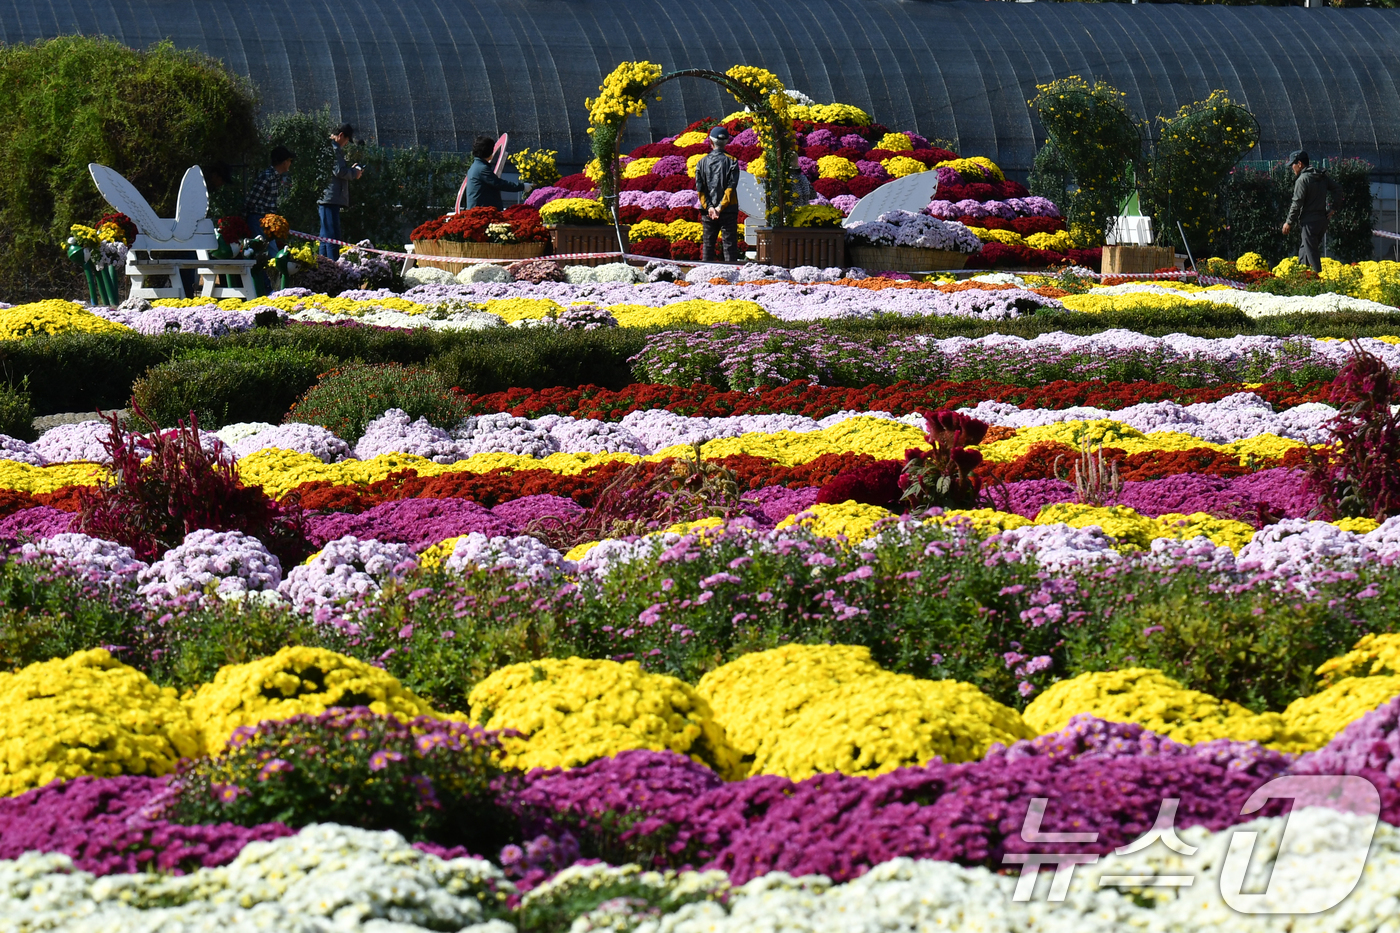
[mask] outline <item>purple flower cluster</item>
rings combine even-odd
[[[55,852],[72,856],[76,868],[99,875],[151,871],[182,873],[200,868],[224,865],[232,861],[247,843],[293,835],[292,830],[279,822],[244,828],[230,823],[186,826],[148,817],[144,814],[166,787],[166,778],[124,776],[111,778],[80,777],[66,782],[55,782],[13,798],[0,799],[0,859],[13,859],[28,851]]]
[[[1223,477],[1209,474],[1185,473],[1148,481],[1124,481],[1119,495],[1108,504],[1127,506],[1150,518],[1169,513],[1190,514],[1200,511],[1248,522],[1258,515],[1260,505],[1268,512],[1291,518],[1304,518],[1316,503],[1304,487],[1301,471],[1276,468],[1236,477]],[[1047,505],[1074,501],[1075,493],[1069,484],[1055,478],[1012,482],[988,492],[997,508],[1033,518]]]
[[[212,304],[184,307],[153,306],[147,310],[131,310],[120,308],[93,307],[94,313],[109,320],[126,325],[143,334],[154,335],[169,332],[196,333],[211,336],[221,336],[254,328],[254,316],[261,311],[270,311],[285,320],[286,314],[271,305],[239,310],[228,309]]]
[[[476,532],[490,537],[519,535],[533,521],[544,516],[570,517],[582,510],[572,499],[551,495],[533,495],[501,503],[490,510],[470,500],[458,498],[397,500],[382,503],[360,514],[338,513],[310,516],[307,522],[309,539],[319,545],[347,535],[362,539],[408,545],[414,552],[446,539]]]

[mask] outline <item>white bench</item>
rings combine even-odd
[[[178,241],[154,241],[144,235],[135,236],[127,257],[126,273],[130,280],[130,297],[151,300],[162,298],[182,299],[197,296],[187,295],[179,272],[186,269],[193,271],[200,281],[199,296],[214,299],[233,297],[248,299],[256,297],[252,274],[254,259],[215,259],[210,255],[219,248],[213,220],[204,217],[196,224],[194,233],[189,239]],[[168,278],[168,284],[161,286],[148,281],[158,277]],[[219,285],[218,280],[222,275],[229,284]],[[231,284],[235,278],[238,285]]]

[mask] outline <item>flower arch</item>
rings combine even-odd
[[[734,66],[724,73],[705,69],[687,69],[664,74],[660,65],[648,62],[623,62],[604,80],[599,97],[587,99],[590,123],[589,132],[596,163],[600,198],[618,226],[618,196],[620,181],[617,146],[629,117],[646,111],[646,99],[665,83],[679,77],[699,77],[720,85],[753,113],[754,127],[764,152],[766,175],[766,221],[770,227],[786,226],[791,195],[790,173],[796,168],[796,142],[788,109],[788,98],[782,82],[770,71],[750,66]]]

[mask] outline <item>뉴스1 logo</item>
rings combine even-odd
[[[1274,881],[1283,873],[1277,870],[1305,859],[1294,842],[1294,820],[1287,821],[1266,891],[1246,894],[1244,888],[1258,833],[1247,829],[1234,830],[1219,873],[1220,894],[1227,906],[1242,914],[1300,915],[1319,913],[1335,907],[1348,897],[1361,878],[1381,808],[1380,795],[1370,781],[1359,776],[1289,775],[1274,779],[1257,789],[1242,806],[1241,815],[1255,813],[1271,799],[1292,799],[1294,811],[1313,805],[1356,814],[1366,820],[1365,832],[1350,841],[1354,850],[1343,853],[1355,873],[1328,887],[1324,899],[1318,900],[1318,890],[1289,890]],[[1098,863],[1097,853],[1048,852],[1036,853],[1008,853],[1002,863],[1022,865],[1012,899],[1018,903],[1031,900],[1041,866],[1054,865],[1054,874],[1048,892],[1048,901],[1063,901],[1068,893],[1076,865]],[[1157,842],[1187,858],[1199,850],[1178,838],[1174,825],[1180,798],[1163,799],[1152,828],[1138,839],[1113,851],[1119,856],[1141,852]],[[1095,843],[1098,832],[1043,832],[1041,827],[1050,799],[1039,797],[1031,799],[1020,835],[1023,842],[1039,844]],[[1190,887],[1197,881],[1194,875],[1104,875],[1098,879],[1099,888]],[[1306,896],[1309,903],[1296,902]]]

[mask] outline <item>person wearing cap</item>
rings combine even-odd
[[[1307,151],[1297,150],[1290,154],[1289,163],[1296,177],[1291,204],[1281,232],[1287,236],[1295,225],[1300,226],[1301,240],[1298,256],[1300,263],[1308,266],[1315,272],[1320,273],[1322,247],[1329,219],[1343,196],[1341,186],[1324,172],[1311,166]],[[1329,195],[1332,201],[1332,210],[1328,207]]]
[[[292,181],[289,173],[294,157],[293,152],[285,146],[279,144],[271,152],[268,166],[264,168],[256,178],[245,199],[245,218],[254,235],[264,234],[261,224],[264,215],[276,213],[279,203],[291,189]]]
[[[737,240],[739,167],[737,160],[727,155],[725,149],[732,137],[723,125],[716,125],[709,133],[711,152],[697,163],[695,177],[701,212],[702,234],[702,260],[706,262],[716,261],[716,239],[722,240],[725,262],[738,262]]]

